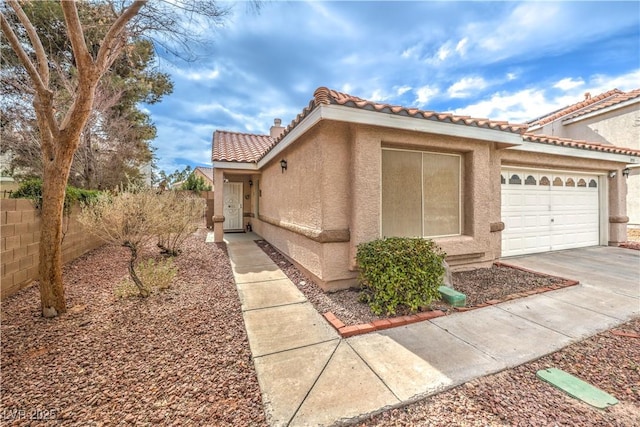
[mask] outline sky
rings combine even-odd
[[[169,173],[187,166],[211,166],[211,138],[216,129],[267,135],[275,117],[286,126],[308,105],[316,88],[323,86],[373,101],[427,110],[522,123],[582,100],[586,92],[596,95],[615,88],[626,91],[640,88],[640,2],[457,2],[263,1],[258,12],[242,2],[231,6],[232,12],[221,27],[207,29],[208,40],[198,59],[190,63],[160,59],[161,71],[169,73],[174,83],[174,92],[158,104],[145,106],[157,128],[156,151],[158,169]]]

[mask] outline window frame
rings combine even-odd
[[[381,151],[393,151],[408,152],[420,154],[421,158],[421,175],[420,179],[421,185],[421,216],[420,226],[422,231],[419,237],[433,239],[449,237],[455,237],[463,235],[464,205],[463,191],[464,181],[463,170],[464,156],[463,154],[414,149],[386,147],[381,147]],[[423,154],[438,155],[453,157],[458,158],[458,232],[453,234],[444,234],[425,236],[425,216],[424,177],[424,158]],[[380,196],[379,217],[380,237],[384,239],[383,222],[383,187],[383,153],[381,153],[380,162]]]

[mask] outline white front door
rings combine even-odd
[[[224,219],[223,227],[224,231],[234,231],[243,230],[243,182],[229,182],[224,184],[224,207],[223,211]]]
[[[600,241],[599,225],[600,221],[599,213],[600,209],[599,201],[598,176],[578,173],[514,169],[504,168],[501,175],[502,187],[501,203],[502,219],[506,227],[502,232],[502,256],[511,256],[581,247],[598,245]]]

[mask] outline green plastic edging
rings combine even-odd
[[[452,288],[445,286],[441,286],[437,289],[441,295],[442,299],[454,307],[464,307],[466,304],[466,295],[457,291]]]
[[[537,377],[546,382],[563,391],[573,397],[583,401],[590,405],[600,409],[604,409],[620,402],[617,399],[609,394],[578,378],[568,373],[556,368],[547,368],[549,369],[540,370],[536,372]]]

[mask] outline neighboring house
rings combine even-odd
[[[207,167],[201,167],[199,166],[194,169],[193,173],[198,177],[199,177],[203,178],[205,185],[209,186],[211,187],[211,191],[213,191],[214,187],[213,176],[213,168]]]
[[[612,145],[640,150],[640,89],[625,92],[615,89],[593,97],[588,92],[582,101],[541,117],[529,123],[529,133],[569,138],[607,145]],[[630,162],[627,183],[628,190],[626,214],[629,218],[629,226],[640,227],[640,162]]]
[[[629,163],[640,159],[640,151],[525,134],[528,126],[419,110],[376,103],[322,87],[316,90],[312,101],[285,130],[277,118],[269,136],[220,131],[214,133],[212,152],[215,182],[225,184],[217,187],[213,217],[215,241],[222,241],[224,231],[245,231],[247,225],[294,261],[328,291],[353,286],[357,279],[356,253],[358,244],[387,236],[417,236],[433,238],[446,252],[449,264],[455,268],[487,266],[499,257],[593,245],[614,245],[626,241],[626,182],[621,172]]]

